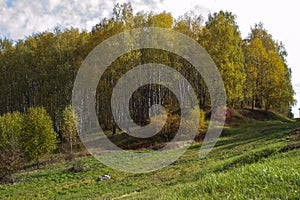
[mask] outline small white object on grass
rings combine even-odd
[[[98,181],[102,181],[111,179],[111,177],[110,176],[106,174],[107,175],[101,176],[99,176],[97,180]]]

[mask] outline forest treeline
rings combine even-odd
[[[110,37],[125,30],[142,27],[158,27],[170,29],[186,34],[202,45],[211,56],[216,64],[222,76],[226,90],[228,107],[238,107],[245,106],[262,108],[266,110],[272,109],[286,115],[290,115],[290,108],[294,103],[294,93],[291,81],[291,71],[286,61],[287,53],[283,44],[274,40],[271,34],[263,27],[262,23],[255,24],[251,29],[247,38],[243,39],[239,30],[235,15],[229,12],[221,11],[217,13],[210,14],[205,22],[203,17],[194,13],[188,13],[176,20],[170,13],[164,12],[156,14],[151,12],[147,13],[143,12],[134,13],[130,4],[117,4],[113,10],[112,17],[103,19],[89,32],[74,28],[68,29],[54,28],[53,30],[35,34],[24,39],[16,41],[4,38],[0,39],[0,114],[16,111],[25,112],[31,107],[44,107],[51,117],[55,131],[60,134],[60,128],[64,109],[71,103],[72,90],[78,69],[89,52],[100,43]],[[210,106],[209,94],[201,75],[195,72],[188,62],[179,56],[171,53],[155,49],[142,49],[137,51],[130,52],[114,61],[101,78],[97,92],[97,103],[96,108],[100,123],[105,129],[111,129],[114,125],[112,118],[110,106],[110,99],[113,87],[121,76],[133,67],[154,61],[174,67],[186,77],[192,85],[198,96],[200,107]],[[147,123],[147,109],[154,103],[160,103],[166,105],[171,104],[174,98],[169,90],[158,85],[145,85],[134,94],[137,100],[131,102],[132,118],[138,123],[143,124]],[[177,113],[176,109],[170,112]]]

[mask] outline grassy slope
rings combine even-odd
[[[269,121],[259,121],[236,115],[235,123],[229,127],[225,127],[224,132],[225,137],[220,138],[214,150],[204,159],[198,159],[199,148],[201,144],[195,143],[181,158],[171,165],[163,169],[154,172],[143,174],[129,174],[113,170],[96,161],[92,156],[82,158],[81,163],[89,170],[78,173],[72,173],[65,171],[71,167],[73,163],[63,162],[48,165],[41,169],[28,172],[21,172],[13,176],[19,181],[13,185],[0,185],[0,199],[120,199],[300,199],[300,149],[289,150],[284,152],[279,151],[286,146],[297,146],[300,142],[300,134],[290,135],[290,131],[300,126],[300,122],[293,122],[279,116],[274,115]],[[108,174],[112,176],[112,180],[96,182],[97,176]]]

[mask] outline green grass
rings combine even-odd
[[[175,162],[167,167],[151,173],[131,174],[117,171],[105,166],[90,156],[78,159],[85,168],[84,172],[73,173],[66,171],[72,167],[72,162],[63,161],[43,166],[42,169],[21,171],[13,175],[17,183],[10,185],[0,185],[0,199],[300,199],[300,149],[296,148],[284,152],[280,150],[287,146],[300,144],[300,134],[293,135],[289,134],[293,129],[300,127],[300,123],[275,117],[268,121],[256,121],[252,119],[241,119],[233,126],[227,126],[224,130],[225,137],[221,137],[212,152],[205,159],[199,159],[198,155],[201,143],[194,143],[185,154]],[[108,173],[113,178],[106,181],[97,182],[97,177]]]

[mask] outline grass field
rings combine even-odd
[[[237,117],[234,122],[224,128],[223,136],[219,140],[212,152],[205,159],[199,159],[198,155],[201,143],[194,143],[183,156],[174,163],[163,169],[150,173],[132,174],[116,171],[100,163],[91,156],[83,157],[71,162],[63,160],[46,165],[42,165],[41,169],[24,170],[13,175],[17,183],[9,185],[0,185],[0,199],[300,199],[300,128],[300,121],[293,121],[275,115],[264,122],[260,119]],[[84,170],[76,173],[67,171],[75,164],[82,166]],[[108,173],[112,179],[104,181],[97,181],[97,177]],[[57,159],[61,155],[51,155]]]

